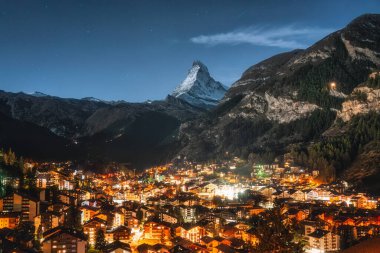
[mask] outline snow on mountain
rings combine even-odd
[[[85,97],[81,99],[83,100],[95,102],[101,102],[106,103],[106,101],[93,97]]]
[[[223,97],[227,89],[224,85],[216,81],[211,77],[207,68],[204,64],[199,61],[195,61],[189,71],[187,76],[183,82],[173,91],[172,96],[183,100],[195,106],[209,108],[217,105],[218,103]]]
[[[46,94],[38,91],[35,91],[35,92],[28,94],[35,97],[48,97],[50,96]]]

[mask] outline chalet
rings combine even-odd
[[[149,221],[144,224],[144,238],[147,239],[153,239],[161,241],[169,240],[171,237],[171,228],[168,226],[161,223],[156,222],[152,221]]]
[[[131,253],[132,251],[130,245],[126,243],[124,243],[120,241],[114,241],[114,242],[107,245],[106,246],[102,251],[104,253]]]
[[[98,214],[100,210],[101,209],[96,207],[85,205],[80,207],[81,215],[81,224],[83,224],[91,219],[97,214]]]
[[[43,239],[41,247],[44,253],[53,253],[66,252],[67,249],[70,249],[70,252],[75,253],[85,253],[87,249],[86,245],[87,245],[86,239],[83,233],[75,230],[58,227],[60,228],[55,228],[44,233]]]
[[[146,243],[139,245],[137,248],[138,253],[169,253],[167,246],[160,244],[155,244],[153,245],[145,244]]]
[[[21,213],[13,212],[0,212],[0,229],[2,228],[6,228],[13,229],[17,227],[19,223],[20,219]]]
[[[4,211],[9,212],[21,212],[21,217],[22,221],[33,221],[35,216],[39,215],[40,211],[40,201],[38,198],[32,197],[32,196],[20,193],[13,193],[0,199],[0,212]]]
[[[204,227],[196,224],[183,224],[185,225],[178,226],[175,230],[175,235],[186,239],[194,243],[200,243],[201,238],[206,235],[206,232]]]
[[[106,232],[107,222],[106,220],[101,219],[97,217],[94,217],[94,218],[86,222],[83,226],[83,230],[85,234],[88,238],[88,243],[89,241],[90,246],[94,246],[95,244],[97,231],[99,230],[103,230],[104,234]]]
[[[55,212],[49,211],[42,213],[34,218],[34,222],[35,232],[36,236],[40,231],[40,233],[44,233],[46,231],[54,228],[59,226],[60,224],[60,214]]]
[[[256,235],[256,230],[253,228],[251,228],[245,231],[242,231],[242,240],[252,246],[254,246],[258,244],[259,243],[259,239],[258,238]]]
[[[326,251],[336,251],[340,250],[340,236],[336,234],[329,231],[320,229],[316,229],[315,231],[307,235],[306,235],[308,243],[310,250],[319,251],[323,252]]]
[[[217,246],[216,249],[217,251],[215,252],[220,253],[239,253],[240,251],[233,248],[224,244],[221,244]]]
[[[111,230],[107,230],[105,234],[106,242],[107,240],[110,244],[111,243],[115,241],[127,242],[129,240],[131,232],[131,229],[125,226],[120,226]]]

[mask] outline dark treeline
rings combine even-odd
[[[292,153],[297,163],[316,169],[319,169],[321,179],[328,182],[334,180],[336,175],[340,173],[351,164],[362,151],[365,145],[371,142],[380,140],[380,114],[371,111],[369,114],[357,116],[353,117],[346,127],[348,127],[344,134],[332,137],[327,137],[311,145],[306,149],[293,150]],[[343,128],[345,124],[339,122],[337,127]]]

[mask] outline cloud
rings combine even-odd
[[[208,35],[202,35],[191,38],[191,42],[198,44],[203,44],[213,46],[223,44],[231,45],[246,44],[250,44],[258,46],[267,46],[272,47],[287,48],[291,49],[296,48],[306,48],[308,39],[319,38],[332,32],[334,30],[315,27],[309,27],[301,28],[293,26],[287,26],[275,28],[267,27],[256,27],[258,26],[231,31],[231,32]]]

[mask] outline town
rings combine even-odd
[[[285,249],[289,252],[331,252],[338,251],[379,234],[380,222],[380,212],[378,208],[378,198],[365,193],[356,192],[344,181],[323,184],[318,178],[319,170],[311,170],[294,165],[292,159],[270,164],[248,164],[243,160],[236,158],[226,161],[201,164],[183,160],[148,169],[140,173],[114,164],[101,173],[81,169],[72,162],[61,163],[24,161],[10,151],[0,153],[0,180],[1,186],[0,211],[0,240],[3,252],[55,252],[59,253],[80,252],[138,252],[142,253],[165,252],[226,252],[274,252]],[[9,168],[13,168],[13,173],[22,173],[20,178],[9,172]]]

